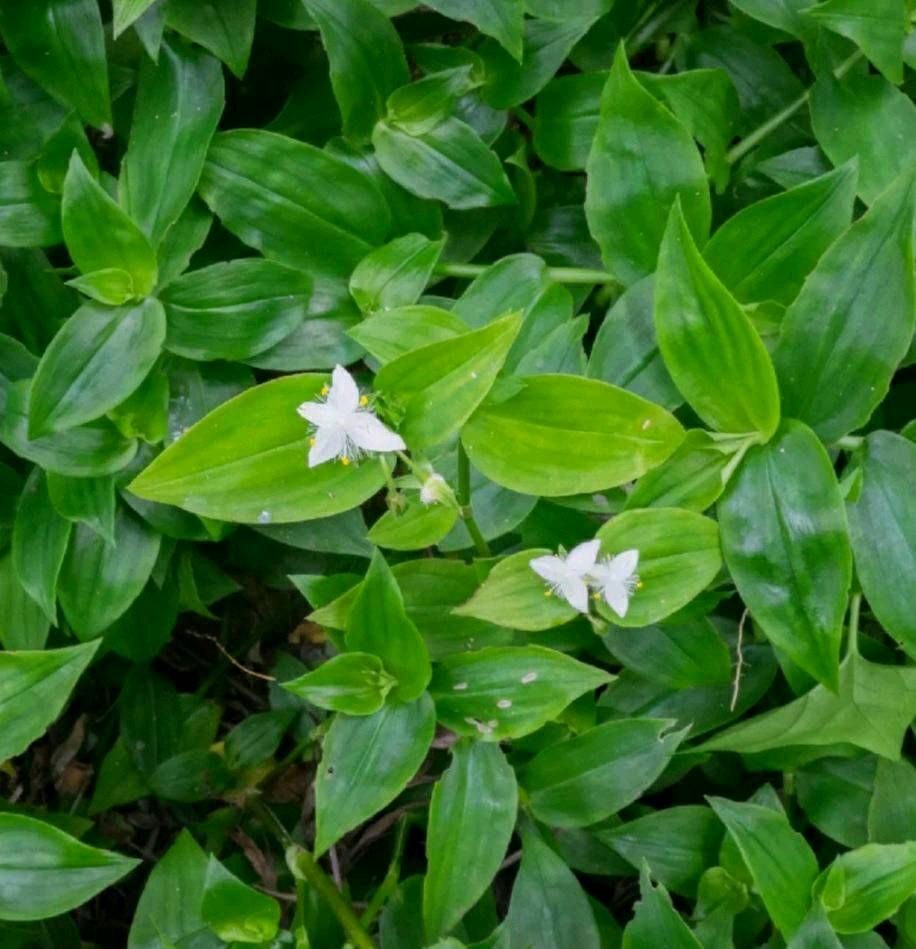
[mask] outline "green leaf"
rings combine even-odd
[[[107,268],[72,278],[65,283],[72,288],[96,301],[113,306],[119,306],[131,300],[134,295],[134,285],[132,276],[128,272],[118,268]]]
[[[123,507],[116,514],[113,545],[108,543],[86,524],[79,524],[75,530],[59,581],[59,598],[66,618],[80,639],[89,640],[99,635],[121,615],[141,593],[154,567],[159,552],[161,536]]]
[[[157,862],[147,880],[136,907],[127,942],[128,949],[163,949],[170,944],[176,944],[186,937],[197,937],[203,947],[206,929],[201,910],[208,859],[187,829],[181,831],[173,844]],[[182,894],[180,899],[175,898],[176,893]]]
[[[47,486],[51,502],[58,514],[70,521],[86,524],[107,541],[114,544],[114,529],[117,504],[114,477],[72,478],[48,471],[47,476]]]
[[[624,618],[612,610],[601,600],[596,601],[598,612],[609,621],[622,627],[640,627],[655,623],[687,605],[713,581],[721,566],[718,527],[714,521],[693,512],[671,508],[655,508],[646,510],[628,511],[613,518],[600,528],[596,536],[601,542],[602,555],[615,555],[632,548],[639,551],[639,585],[629,602],[629,607]]]
[[[532,143],[537,154],[545,164],[563,171],[576,171],[585,169],[598,124],[602,91],[607,83],[607,72],[586,72],[561,76],[549,82],[538,96]]]
[[[834,171],[748,206],[726,220],[709,241],[703,253],[705,260],[736,299],[743,303],[773,300],[788,305],[795,299],[805,280],[825,251],[850,224],[858,172],[854,163],[847,163]]]
[[[174,505],[202,516],[245,523],[285,523],[332,515],[353,508],[372,496],[385,482],[382,468],[374,459],[350,466],[328,463],[311,469],[307,467],[309,428],[296,412],[297,406],[316,397],[329,378],[325,375],[297,375],[277,379],[249,389],[217,407],[158,456],[129,486],[130,491],[148,500]]]
[[[687,805],[666,807],[616,826],[596,830],[597,838],[620,855],[637,869],[641,867],[644,861],[652,867],[652,873],[661,884],[689,898],[696,898],[699,881],[704,871],[717,863],[723,836],[722,825],[711,809],[702,806]]]
[[[442,201],[450,208],[460,210],[516,204],[517,199],[499,159],[472,127],[456,117],[450,117],[424,134],[412,135],[384,121],[377,123],[371,137],[379,164],[390,177],[409,192],[419,197]]]
[[[874,432],[866,438],[862,454],[862,485],[856,501],[846,506],[857,575],[870,607],[882,626],[901,643],[910,655],[916,659],[916,621],[905,588],[895,578],[909,576],[916,567],[916,500],[911,489],[916,477],[916,446],[912,441],[888,432]]]
[[[670,410],[676,409],[683,401],[666,368],[658,347],[653,313],[654,309],[653,277],[648,277],[631,285],[609,308],[599,328],[590,353],[587,373],[589,377],[600,379],[631,391]]]
[[[16,575],[29,596],[37,603],[50,622],[57,624],[56,597],[58,579],[70,536],[71,524],[56,512],[50,497],[47,478],[40,469],[34,469],[22,493],[17,510],[12,539],[12,557]]]
[[[157,0],[113,0],[113,16],[112,27],[115,40],[150,8]]]
[[[452,19],[470,22],[483,33],[494,38],[517,60],[522,60],[523,28],[524,10],[522,0],[430,0],[426,5],[437,12]]]
[[[551,826],[581,827],[603,820],[637,800],[663,772],[687,731],[671,732],[671,720],[625,719],[596,726],[570,739],[546,747],[523,767],[519,776],[532,812],[537,819]]]
[[[87,643],[65,648],[40,651],[0,651],[0,710],[3,714],[4,728],[0,737],[0,759],[5,761],[22,753],[34,741],[39,738],[58,717],[80,676],[89,664],[99,643]]]
[[[751,448],[718,506],[724,559],[746,606],[771,641],[807,672],[829,688],[836,689],[841,632],[851,578],[851,556],[842,499],[829,457],[810,429],[798,422],[786,422],[768,445]]]
[[[853,41],[888,80],[898,85],[903,81],[903,53],[904,39],[908,24],[908,10],[904,0],[827,0],[805,10],[804,15],[813,18],[815,22]]]
[[[67,430],[98,418],[124,401],[139,387],[159,357],[166,334],[166,315],[161,304],[153,297],[140,303],[114,308],[88,302],[71,316],[51,342],[40,362],[32,384],[29,412],[29,437],[35,438]]]
[[[90,175],[78,153],[73,153],[64,184],[62,204],[62,229],[67,248],[73,261],[84,274],[107,269],[120,269],[130,274],[133,284],[133,296],[141,298],[147,295],[156,283],[157,265],[153,248],[141,230]]]
[[[515,775],[499,746],[491,743],[461,741],[453,746],[451,763],[433,789],[430,805],[426,844],[428,866],[423,885],[423,915],[427,937],[430,941],[452,930],[487,890],[499,869],[508,848],[516,820],[518,792]]]
[[[59,243],[61,238],[60,201],[56,195],[51,194],[42,186],[35,168],[31,163],[20,161],[2,161],[0,165],[0,239],[6,247],[43,247]]]
[[[588,181],[585,204],[589,228],[601,248],[605,266],[626,286],[654,271],[669,212],[676,199],[680,197],[688,225],[699,243],[706,241],[711,215],[705,171],[698,151],[689,133],[678,120],[638,83],[629,68],[625,50],[621,44],[602,94],[599,122],[587,164]],[[627,220],[627,227],[618,226],[621,220]]]
[[[850,744],[893,760],[899,760],[903,738],[916,713],[916,673],[912,668],[880,665],[869,662],[853,652],[841,663],[839,692],[835,694],[821,685],[792,702],[735,725],[701,745],[698,750],[726,750],[749,754],[792,746],[820,747],[838,744]]]
[[[439,722],[459,734],[495,742],[529,734],[558,715],[576,698],[609,682],[614,678],[602,669],[575,660],[557,651],[538,646],[492,647],[446,656],[434,669],[430,692],[435,701]]]
[[[531,632],[541,631],[568,623],[579,615],[575,609],[561,597],[546,596],[548,590],[543,579],[536,574],[530,565],[532,559],[553,553],[548,548],[537,548],[518,552],[498,561],[471,598],[453,611],[456,615],[472,617],[506,627]]]
[[[360,717],[336,716],[326,737],[315,783],[315,795],[317,828],[315,846],[316,855],[320,855],[344,835],[372,816],[392,801],[414,776],[425,758],[434,734],[436,715],[432,700],[425,694],[414,702],[388,704],[371,716]]]
[[[408,69],[399,35],[387,16],[368,0],[305,0],[306,7],[318,26],[330,65],[330,79],[343,119],[344,134],[355,142],[368,142],[376,121],[385,115],[388,96],[396,89],[409,81]]]
[[[446,69],[405,85],[394,91],[387,99],[387,120],[410,134],[421,134],[432,129],[454,112],[461,97],[480,85],[481,64],[473,57],[469,62],[454,68]]]
[[[373,251],[358,264],[351,275],[349,285],[350,292],[364,314],[370,314],[377,310],[389,310],[399,307],[409,307],[417,301],[425,288],[442,251],[443,241],[431,241],[422,234],[407,234]]]
[[[671,689],[684,689],[702,686],[721,685],[730,681],[732,675],[730,655],[727,646],[710,620],[705,618],[684,624],[669,623],[644,627],[635,635],[626,628],[612,624],[603,638],[610,651],[623,665],[649,680],[660,683]]]
[[[224,95],[222,72],[218,62],[200,50],[187,45],[166,43],[161,47],[157,63],[144,62],[141,68],[127,151],[123,161],[119,189],[124,209],[157,248],[169,228],[177,221],[195,192],[210,142],[223,109]]]
[[[640,899],[634,907],[634,916],[624,931],[621,949],[640,949],[651,946],[664,946],[668,949],[700,949],[701,944],[674,908],[665,887],[660,884],[653,886],[648,865],[644,861],[640,875]]]
[[[377,655],[360,652],[348,652],[333,657],[313,671],[282,683],[283,688],[318,707],[355,716],[362,715],[372,715],[381,709],[388,693],[396,683],[385,671],[382,661]]]
[[[831,442],[865,423],[888,391],[893,374],[908,350],[914,329],[914,295],[912,225],[916,188],[916,175],[906,171],[822,257],[797,299],[786,311],[779,340],[773,358],[779,377],[785,413],[808,423],[824,441]],[[876,324],[874,313],[883,314]]]
[[[111,124],[111,111],[103,25],[96,0],[37,0],[23,4],[4,4],[0,12],[0,32],[15,60],[25,73],[61,103],[76,110],[85,123],[101,129]]]
[[[450,440],[480,405],[495,381],[521,325],[521,314],[513,313],[480,329],[414,349],[386,364],[377,374],[375,384],[384,397],[404,409],[399,432],[413,450],[423,450]]]
[[[378,655],[386,669],[397,681],[395,697],[406,702],[415,701],[424,691],[432,675],[427,648],[416,627],[407,614],[397,582],[381,553],[376,551],[349,614],[346,635],[347,649]]]
[[[315,278],[346,279],[365,254],[388,237],[391,215],[380,192],[367,177],[341,160],[310,145],[267,131],[236,130],[215,135],[200,180],[200,194],[225,226],[242,241],[281,263],[304,269]],[[264,176],[264,169],[270,167],[271,175]]]
[[[370,542],[385,549],[401,551],[419,550],[436,545],[452,530],[458,518],[458,512],[455,506],[441,503],[434,503],[428,506],[414,497],[408,501],[404,511],[388,511],[374,523],[368,535]]]
[[[0,813],[0,901],[0,919],[18,921],[45,919],[64,913],[79,906],[119,880],[138,865],[141,861],[86,845],[47,823],[17,814]]]
[[[779,395],[775,373],[768,354],[745,312],[702,259],[679,206],[672,208],[661,249],[655,287],[655,321],[658,341],[666,366],[679,390],[697,413],[709,426],[719,431],[733,433],[760,432],[764,439],[771,437],[779,422]]]
[[[280,919],[280,907],[274,899],[244,883],[226,869],[212,854],[207,867],[201,909],[202,920],[223,940],[230,943],[259,944],[270,941],[277,935]]]
[[[908,843],[916,817],[916,767],[904,758],[897,762],[879,758],[875,772],[873,793],[867,807],[867,834],[870,842],[883,843]]]
[[[482,404],[462,429],[461,440],[474,466],[494,482],[515,491],[549,497],[603,490],[632,480],[664,461],[682,439],[683,431],[677,420],[662,408],[624,390],[596,380],[566,375],[544,375],[521,378],[522,389],[502,401],[490,400]]]
[[[173,281],[161,295],[168,323],[165,346],[170,351],[195,360],[243,360],[264,351],[282,340],[304,322],[309,312],[311,281],[306,274],[270,260],[240,259],[219,263],[187,273]]]
[[[916,890],[916,841],[899,844],[870,844],[837,857],[825,873],[820,899],[827,910],[827,917],[832,927],[841,934],[870,932],[873,928],[893,914]]]
[[[242,78],[247,68],[255,28],[256,0],[235,0],[228,6],[216,0],[168,0],[165,11],[167,25],[207,49],[227,65],[237,77]]]
[[[27,591],[17,573],[13,555],[5,552],[0,558],[0,641],[6,649],[43,649],[49,633],[50,621],[42,608]]]
[[[852,72],[838,81],[825,69],[812,88],[810,106],[812,123],[818,143],[834,165],[838,166],[857,156],[859,170],[858,193],[867,204],[871,204],[891,183],[909,168],[909,156],[916,142],[916,108],[908,96],[897,89],[881,76]]]
[[[16,454],[43,467],[45,470],[75,477],[93,477],[106,475],[121,469],[131,461],[136,453],[137,445],[135,441],[124,438],[112,424],[104,420],[75,428],[65,432],[32,439],[27,435],[31,381],[22,381],[10,385],[6,391],[6,413],[0,413],[0,441]]]
[[[588,31],[596,18],[585,11],[577,11],[574,15],[555,22],[542,19],[525,18],[522,55],[519,60],[493,40],[483,41],[478,50],[486,71],[486,83],[482,91],[484,102],[497,109],[516,106],[534,97],[557,72],[575,45]]]
[[[227,734],[224,742],[226,764],[231,770],[236,771],[268,763],[277,750],[288,728],[296,713],[292,708],[262,712],[256,712],[243,719]]]
[[[182,751],[182,726],[188,711],[171,682],[151,670],[148,666],[134,665],[124,680],[119,703],[120,711],[120,737],[134,764],[144,777],[150,778],[160,764],[170,760]]]
[[[818,872],[817,860],[804,838],[793,830],[784,814],[758,804],[744,803],[714,797],[707,800],[722,821],[741,854],[765,906],[777,929],[788,939],[802,923],[811,904],[811,889]]]
[[[522,860],[513,888],[504,928],[507,944],[514,946],[536,946],[540,949],[598,949],[601,945],[598,928],[586,894],[562,858],[543,842],[535,830],[525,826],[522,830]]]

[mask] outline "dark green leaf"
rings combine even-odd
[[[469,21],[483,33],[494,38],[517,60],[521,60],[522,56],[524,10],[522,0],[431,0],[426,5],[445,16],[458,20]]]
[[[651,946],[664,946],[668,949],[699,949],[700,943],[674,908],[665,887],[660,884],[653,886],[650,876],[648,864],[644,861],[640,875],[640,898],[634,909],[634,917],[623,932],[622,949],[640,949]]]
[[[0,239],[6,247],[43,247],[59,243],[61,239],[60,202],[57,196],[49,193],[42,185],[33,165],[23,161],[2,161],[0,165]]]
[[[168,0],[165,11],[167,24],[188,38],[203,46],[228,65],[234,74],[240,78],[245,72],[251,49],[255,26],[256,0],[235,0],[228,6],[216,0]]]

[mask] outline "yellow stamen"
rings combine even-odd
[[[341,459],[341,464],[345,466],[347,466],[351,463],[349,458],[346,456],[342,456]]]
[[[309,440],[309,445],[313,447],[316,443],[316,438],[314,437],[310,437]]]
[[[644,584],[640,579],[636,584],[636,588],[637,590],[641,590],[643,588]]]
[[[595,601],[600,601],[601,597],[601,593],[596,592],[592,594],[592,599]]]
[[[553,595],[551,590],[549,589],[548,589],[544,591],[544,596],[546,597],[550,597]]]
[[[369,400],[367,396],[363,395],[362,395],[359,400],[359,405],[364,406],[368,405]]]
[[[328,385],[323,385],[320,391],[321,396],[326,396],[330,393],[330,389]]]

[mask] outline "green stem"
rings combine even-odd
[[[617,284],[618,282],[614,275],[606,271],[596,269],[568,267],[547,267],[547,274],[550,279],[558,283],[584,285],[607,284]],[[481,264],[439,263],[434,272],[440,276],[446,276],[473,279],[485,272],[490,266]]]
[[[475,520],[471,504],[470,471],[470,462],[463,445],[458,441],[458,483],[457,498],[461,515],[479,556],[484,557],[491,557],[491,552],[488,544]]]
[[[406,839],[406,834],[409,821],[408,816],[404,815],[398,823],[396,833],[392,857],[385,877],[373,896],[360,919],[361,924],[365,929],[370,926],[387,901],[396,889],[400,881],[401,860]]]
[[[286,852],[287,863],[295,877],[305,880],[318,894],[338,919],[350,943],[357,949],[376,949],[375,944],[365,930],[348,901],[342,895],[333,882],[322,870],[313,856],[307,851],[295,845],[288,848]]]
[[[809,87],[799,96],[780,111],[752,131],[726,153],[726,162],[732,166],[753,149],[764,139],[786,122],[808,102],[813,87]],[[842,78],[862,56],[861,51],[857,50],[834,70],[834,76],[838,79]]]
[[[848,651],[850,655],[858,653],[858,636],[860,612],[862,595],[859,593],[855,593],[850,598],[848,630]]]

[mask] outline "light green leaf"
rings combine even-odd
[[[5,761],[22,753],[30,744],[41,736],[59,715],[83,671],[89,665],[99,643],[87,643],[65,648],[39,651],[0,651],[0,710],[3,716],[4,728],[0,737],[0,760]],[[6,918],[1,911],[0,918]]]
[[[315,844],[316,855],[321,855],[346,833],[371,817],[394,799],[414,776],[425,758],[434,734],[436,717],[433,701],[425,694],[413,703],[389,703],[373,715],[361,717],[336,716],[327,734],[315,782],[317,832]]]
[[[655,285],[655,320],[658,342],[666,366],[679,390],[697,413],[709,426],[719,431],[733,433],[760,432],[764,439],[771,437],[779,422],[779,397],[775,372],[761,340],[744,311],[702,259],[679,206],[675,205],[671,212],[660,253]]]
[[[367,536],[373,544],[386,549],[401,551],[413,551],[437,545],[454,527],[458,518],[458,512],[453,504],[434,503],[428,506],[415,497],[407,501],[407,507],[402,511],[387,511],[373,525]]]
[[[714,797],[708,801],[725,826],[745,862],[763,902],[775,925],[785,938],[789,938],[802,923],[811,904],[811,889],[818,872],[817,860],[804,838],[793,830],[784,814],[757,804],[736,802]]]
[[[442,251],[443,241],[431,241],[422,234],[407,234],[373,251],[358,264],[351,275],[349,285],[350,292],[364,314],[370,314],[377,310],[389,310],[399,307],[409,307],[417,301],[425,288]]]
[[[360,652],[348,652],[333,657],[311,672],[293,679],[282,682],[282,687],[303,699],[321,708],[350,715],[371,715],[381,709],[387,695],[396,682],[384,669],[381,659],[376,655]]]
[[[395,579],[382,554],[376,551],[350,611],[347,624],[346,641],[348,649],[378,655],[387,670],[397,681],[394,697],[407,702],[417,699],[424,691],[430,679],[431,669],[427,648],[415,625],[406,613],[402,596]]]
[[[489,647],[445,657],[434,669],[430,692],[435,701],[439,721],[456,733],[488,741],[499,741],[529,734],[556,716],[578,697],[611,681],[614,677],[598,667],[582,663],[555,650],[537,646],[518,647]]]
[[[272,940],[277,935],[280,919],[280,907],[274,899],[244,883],[231,873],[211,854],[206,872],[201,908],[201,915],[205,923],[225,942],[246,944],[255,943],[259,945]]]
[[[566,375],[544,375],[520,378],[521,390],[501,401],[493,399],[483,403],[462,430],[461,439],[473,464],[489,479],[514,491],[550,497],[603,490],[632,480],[664,461],[682,439],[683,431],[677,420],[662,408],[624,390],[596,380]]]
[[[449,441],[474,412],[490,390],[504,362],[521,324],[521,314],[513,313],[480,329],[414,349],[386,364],[376,376],[375,386],[386,398],[403,409],[400,432],[412,450],[422,450]]]
[[[629,68],[625,49],[621,43],[602,95],[600,119],[587,164],[586,212],[590,230],[600,246],[605,265],[626,287],[654,271],[670,208],[680,196],[688,226],[699,243],[704,242],[710,226],[710,204],[705,172],[700,155],[689,133],[673,115],[639,84]],[[618,226],[625,219],[627,227]]]
[[[77,907],[122,878],[138,865],[141,861],[86,845],[47,823],[17,814],[3,813],[0,817],[0,919],[15,921],[38,920],[59,915]]]
[[[62,204],[62,229],[67,248],[74,262],[84,274],[107,269],[120,269],[130,274],[133,282],[133,296],[141,299],[152,290],[157,278],[157,263],[153,248],[141,230],[90,175],[78,153],[73,153],[64,184]]]
[[[634,719],[606,722],[567,740],[547,746],[522,768],[519,778],[534,817],[550,826],[581,827],[604,820],[638,799],[660,775],[685,736],[687,731],[671,732],[672,720]]]
[[[175,441],[132,482],[128,489],[143,498],[177,506],[203,516],[245,523],[285,523],[332,515],[359,505],[377,491],[385,481],[378,461],[369,459],[358,465],[325,464],[310,469],[307,465],[309,428],[296,412],[298,405],[317,397],[328,376],[304,374],[280,378],[249,389],[219,406]]]
[[[210,142],[223,109],[224,95],[222,72],[218,62],[197,48],[182,44],[163,43],[156,64],[146,61],[141,67],[127,151],[123,161],[119,188],[123,207],[156,248],[167,231],[178,219],[195,192]]]
[[[894,373],[911,343],[914,327],[914,295],[912,223],[916,197],[916,175],[911,171],[904,173],[822,257],[796,301],[787,309],[773,359],[777,370],[786,414],[808,423],[824,441],[830,442],[863,425],[886,395]],[[881,321],[875,321],[874,314],[881,313]]]
[[[423,888],[423,915],[427,937],[431,940],[451,930],[486,891],[504,859],[516,821],[518,791],[515,775],[498,745],[474,741],[460,741],[453,747],[451,763],[435,786],[431,798],[426,843],[428,865]]]
[[[412,350],[460,335],[468,331],[468,326],[458,317],[449,311],[428,305],[412,305],[375,313],[346,332],[383,365]]]
[[[166,334],[166,316],[161,304],[152,297],[140,303],[114,308],[88,302],[71,316],[51,342],[40,362],[32,384],[29,413],[29,436],[33,439],[70,429],[98,418],[124,401],[139,387],[159,357]]]

